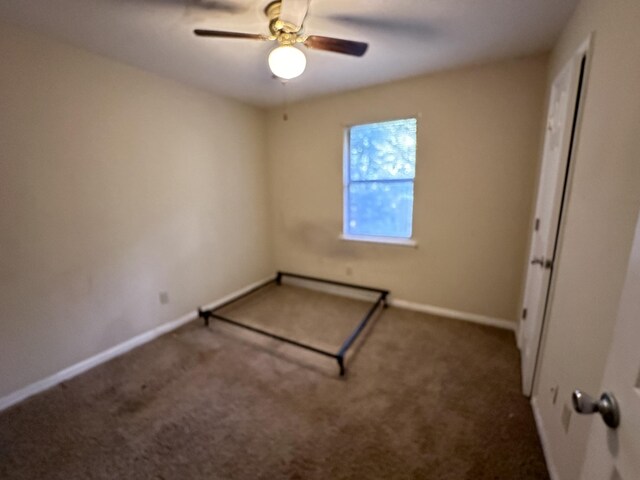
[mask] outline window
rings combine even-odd
[[[386,239],[391,242],[411,238],[416,154],[416,118],[398,120],[353,126],[347,130],[344,166],[344,224],[343,237],[349,239],[357,239],[361,237],[382,241]]]

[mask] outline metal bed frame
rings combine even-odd
[[[335,359],[339,365],[340,376],[344,376],[346,371],[344,362],[347,351],[353,344],[365,327],[379,306],[387,308],[387,297],[390,291],[381,289],[313,277],[286,272],[279,271],[274,278],[211,309],[198,308],[198,317],[204,319],[204,325],[209,326],[211,317],[219,320],[286,343]],[[378,293],[377,299],[355,328],[345,340],[337,353],[331,352],[279,335],[267,331],[218,314],[217,311],[272,284],[281,285],[283,277],[290,277],[310,281],[346,287],[371,292]]]

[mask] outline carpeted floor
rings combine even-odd
[[[377,315],[347,363],[347,377],[339,378],[335,361],[213,321],[209,330],[196,321],[0,414],[0,479],[167,479],[507,479],[520,480],[548,478],[529,403],[520,393],[519,358],[511,332],[390,308]],[[275,287],[224,311],[225,315],[265,326],[326,348],[337,346],[368,306],[362,302],[289,286]]]

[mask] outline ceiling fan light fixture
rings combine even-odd
[[[281,45],[272,50],[269,55],[268,60],[269,66],[273,74],[280,78],[287,80],[295,78],[301,75],[304,71],[306,67],[306,57],[302,51],[290,45]]]

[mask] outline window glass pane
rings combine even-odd
[[[415,175],[416,141],[416,118],[355,126],[350,128],[350,136],[349,151],[350,161],[349,168],[350,180],[355,181],[362,180],[413,179]]]
[[[380,182],[352,183],[349,187],[349,193],[348,218],[345,230],[347,234],[358,235],[368,235],[410,238],[412,229],[413,185],[413,181]]]

